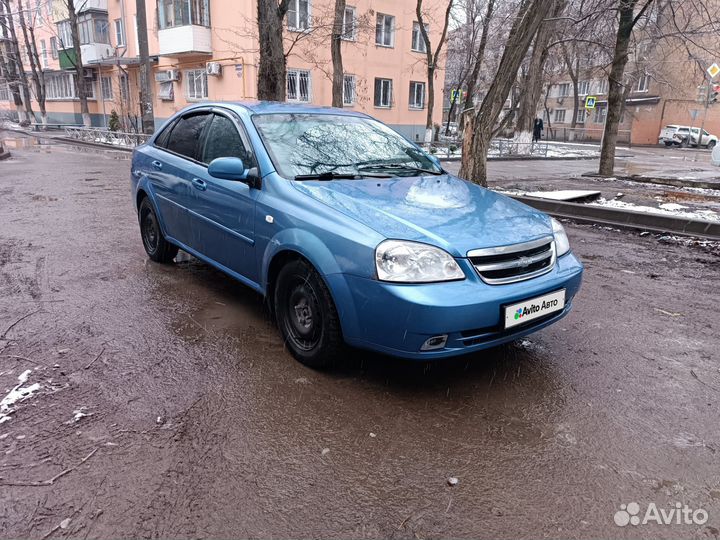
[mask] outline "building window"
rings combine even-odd
[[[165,101],[174,101],[174,86],[172,81],[167,81],[159,83],[158,99]]]
[[[6,81],[2,80],[0,80],[0,101],[9,101],[10,97],[8,85],[7,85]]]
[[[643,74],[638,80],[636,85],[634,91],[639,92],[648,92],[650,83],[650,78],[648,74]]]
[[[101,76],[101,89],[102,99],[106,101],[113,99],[112,78],[109,76]]]
[[[602,124],[605,122],[606,114],[607,109],[604,107],[599,107],[595,109],[594,122],[597,124]]]
[[[356,16],[356,8],[351,6],[346,6],[343,17],[343,24],[341,36],[343,40],[354,41],[356,40],[357,27]]]
[[[287,100],[289,101],[310,102],[310,72],[303,70],[293,70],[295,69],[287,71]]]
[[[426,43],[423,38],[419,22],[413,22],[412,41],[411,50],[417,52],[426,53],[427,51]],[[429,26],[425,25],[425,30],[428,31],[428,27]]]
[[[74,73],[59,72],[57,73],[48,73],[45,75],[46,87],[46,94],[48,99],[63,100],[71,100],[76,98],[76,95],[74,79]]]
[[[577,122],[580,123],[585,123],[586,119],[586,110],[583,108],[581,108],[577,110]]]
[[[356,98],[356,79],[355,75],[351,75],[345,74],[343,80],[343,105],[348,106],[354,105]]]
[[[159,29],[163,29],[181,26],[196,25],[210,27],[210,19],[209,0],[158,0]]]
[[[578,84],[578,94],[579,96],[583,96],[588,95],[589,91],[589,81],[580,81]]]
[[[125,40],[125,35],[123,22],[124,21],[120,18],[114,20],[114,26],[116,45],[118,47],[124,47],[126,43]]]
[[[390,108],[392,104],[392,80],[388,79],[376,78],[374,88],[374,103],[375,107]]]
[[[110,44],[109,35],[109,24],[107,18],[101,15],[92,13],[94,14],[86,14],[78,16],[78,32],[80,44],[101,43]],[[64,44],[66,39],[61,35]]]
[[[69,21],[63,21],[58,23],[57,24],[57,31],[60,42],[60,49],[68,49],[73,47],[72,34]]]
[[[54,59],[58,59],[58,54],[57,39],[55,36],[51,37],[50,38],[50,45],[51,57]]]
[[[598,91],[597,89],[598,94],[607,94],[609,85],[609,83],[607,79],[602,79],[598,81]]]
[[[425,82],[414,82],[410,81],[409,107],[415,109],[420,109],[424,108],[425,88]]]
[[[376,31],[376,44],[381,46],[390,47],[394,47],[394,40],[395,18],[394,16],[379,13],[377,14]]]
[[[42,65],[44,69],[47,69],[49,66],[48,58],[48,54],[46,42],[43,38],[40,41],[41,51]]]
[[[288,29],[296,31],[302,31],[308,29],[310,26],[310,4],[309,0],[290,0],[287,15],[287,21]]]
[[[566,110],[562,109],[556,109],[555,112],[554,121],[557,123],[565,123],[565,120]]]
[[[208,97],[207,74],[205,69],[197,69],[195,70],[191,70],[185,71],[186,85],[186,94],[188,99],[195,100],[207,99]]]
[[[570,83],[563,83],[558,85],[558,97],[566,97],[570,95],[570,87],[571,87]]]
[[[127,100],[129,96],[129,83],[127,74],[123,73],[120,76],[120,92],[122,100]]]

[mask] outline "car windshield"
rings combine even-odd
[[[441,174],[442,170],[430,156],[381,123],[372,119],[352,116],[327,114],[278,114],[257,115],[252,118],[278,171],[285,178],[302,180],[321,175],[325,180],[333,177],[374,176],[415,176],[427,174]]]

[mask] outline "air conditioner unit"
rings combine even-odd
[[[179,70],[175,69],[160,71],[155,74],[155,78],[156,82],[165,82],[178,81],[180,76]]]
[[[95,79],[95,70],[94,70],[90,68],[86,68],[83,70],[83,74],[84,78],[89,79]]]
[[[158,94],[158,98],[164,101],[174,101],[174,85],[171,81],[160,82]]]
[[[208,62],[206,65],[206,74],[210,76],[220,76],[222,73],[222,65],[218,62]]]

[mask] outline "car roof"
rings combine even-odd
[[[202,102],[188,108],[215,106],[230,108],[240,108],[245,109],[252,114],[270,114],[274,113],[297,114],[333,114],[349,116],[367,117],[368,115],[360,112],[338,108],[288,102],[258,101],[232,101],[224,102],[218,101],[216,102]]]

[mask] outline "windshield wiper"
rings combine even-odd
[[[310,180],[320,180],[327,181],[341,179],[377,178],[391,178],[392,176],[388,174],[375,173],[339,173],[338,172],[329,172],[296,175],[293,179],[297,181]]]
[[[445,174],[441,171],[431,170],[400,163],[387,163],[383,164],[379,163],[377,164],[371,164],[358,167],[358,171],[377,170],[396,170],[409,171],[434,175],[440,175]]]

